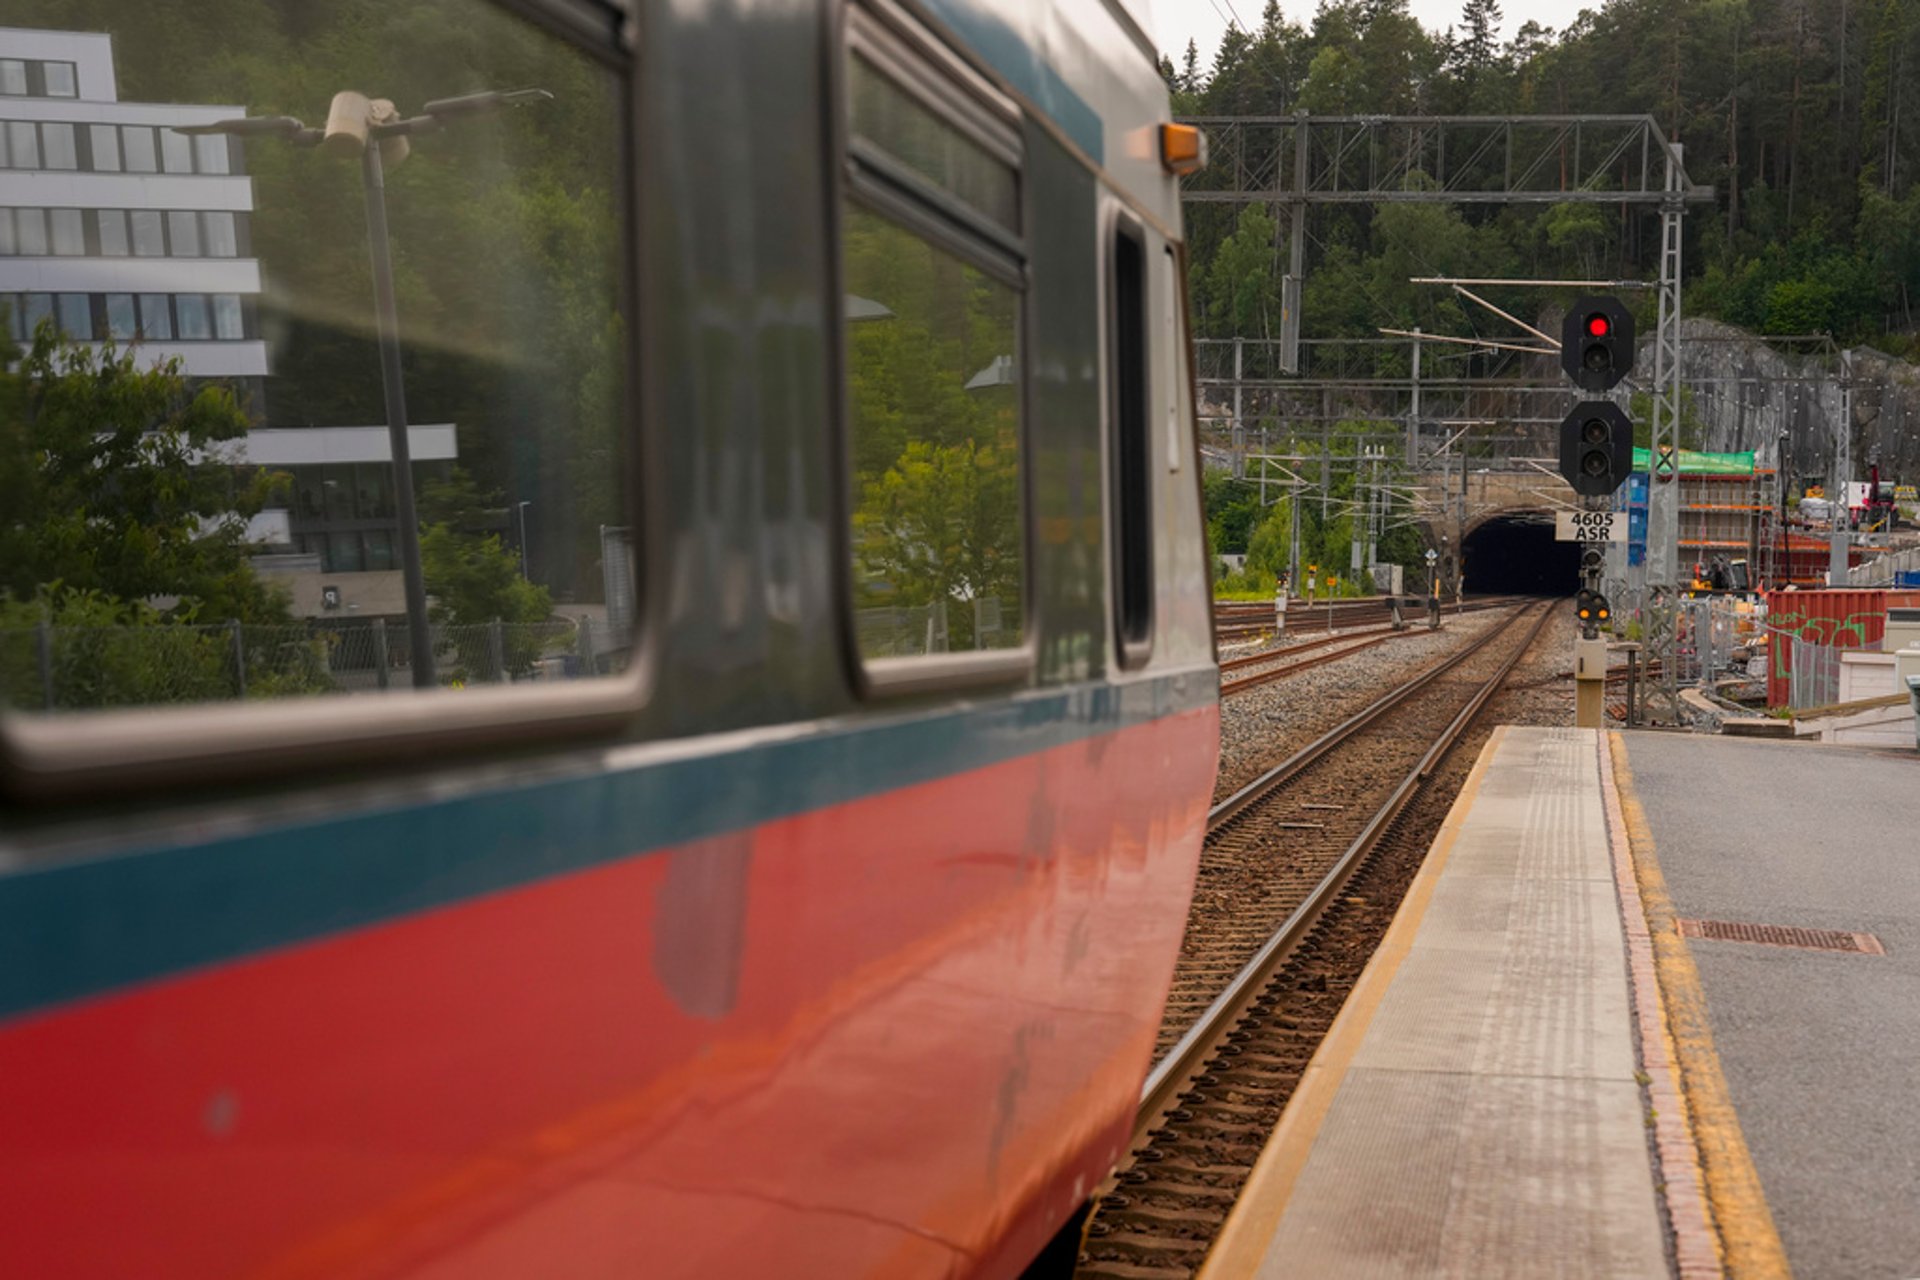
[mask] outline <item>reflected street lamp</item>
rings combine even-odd
[[[519,528],[519,545],[522,575],[523,579],[530,579],[527,543],[525,510],[532,504],[532,500],[520,500],[517,504],[517,512]]]
[[[409,135],[437,131],[446,121],[528,103],[551,100],[552,93],[538,88],[508,91],[491,90],[426,102],[417,116],[402,118],[392,102],[347,90],[334,95],[324,129],[311,128],[291,116],[249,117],[173,128],[177,133],[279,137],[298,147],[322,147],[333,154],[361,156],[376,317],[407,611],[412,684],[419,689],[437,685],[427,612],[412,475],[395,293],[384,192],[384,165],[400,163],[409,152]]]

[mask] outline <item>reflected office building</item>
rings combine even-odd
[[[111,36],[94,33],[0,28],[0,303],[19,342],[45,319],[77,342],[135,344],[136,358],[155,363],[176,358],[188,379],[219,379],[234,386],[256,423],[271,424],[268,346],[260,331],[261,268],[252,251],[253,187],[240,146],[223,135],[187,136],[173,128],[248,115],[242,104],[133,103],[118,100]],[[387,426],[263,427],[247,435],[236,462],[287,472],[293,480],[283,506],[262,511],[250,521],[249,538],[260,548],[255,566],[289,586],[294,614],[312,618],[403,617]],[[448,472],[457,453],[453,425],[412,425],[409,437],[417,484]]]

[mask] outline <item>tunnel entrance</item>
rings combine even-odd
[[[1470,593],[1564,596],[1573,594],[1579,585],[1579,549],[1576,543],[1555,541],[1551,515],[1543,511],[1496,517],[1487,521],[1466,536],[1464,547],[1464,587]]]

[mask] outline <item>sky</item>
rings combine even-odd
[[[1230,14],[1249,30],[1258,28],[1266,0],[1150,0],[1151,32],[1158,46],[1178,63],[1190,37],[1198,43],[1201,65],[1209,68]],[[1584,7],[1598,7],[1598,0],[1501,0],[1503,19],[1499,35],[1505,41],[1529,18],[1555,30],[1566,26]],[[1437,32],[1459,24],[1460,0],[1410,0],[1410,9],[1424,27]],[[1293,22],[1309,23],[1318,0],[1281,0],[1282,10]]]

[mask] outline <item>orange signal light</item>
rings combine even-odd
[[[1160,147],[1163,166],[1170,173],[1183,176],[1196,172],[1206,165],[1208,148],[1205,134],[1196,126],[1174,123],[1160,125]]]

